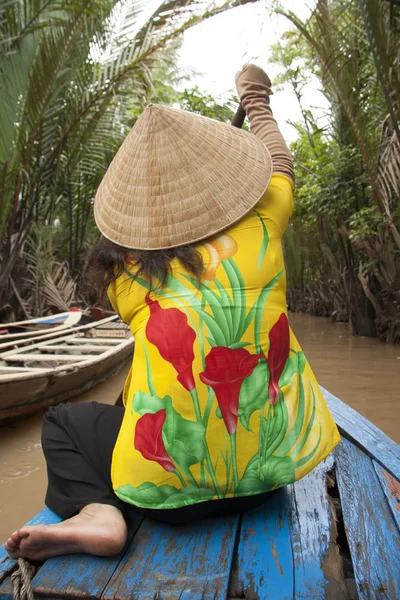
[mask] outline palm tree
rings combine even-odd
[[[399,254],[400,244],[399,210],[400,206],[400,141],[398,125],[400,115],[399,90],[399,63],[400,37],[395,25],[395,10],[399,11],[397,2],[370,0],[318,0],[308,22],[303,22],[293,13],[277,8],[277,12],[289,19],[307,43],[321,79],[323,90],[331,105],[331,134],[343,150],[351,149],[360,154],[361,170],[356,166],[352,173],[349,165],[338,171],[337,183],[343,186],[346,181],[348,186],[365,172],[368,177],[368,185],[354,191],[351,196],[352,206],[350,215],[346,207],[347,216],[336,213],[336,224],[330,216],[330,230],[333,234],[326,242],[335,256],[342,275],[338,284],[344,298],[348,297],[348,314],[354,321],[366,301],[374,309],[378,334],[384,339],[394,340],[400,338],[399,290],[400,276]],[[381,230],[358,236],[351,233],[349,223],[361,223],[362,215],[375,214],[376,210],[385,226]],[[365,334],[370,328],[364,325],[355,323],[355,330]],[[363,267],[368,262],[376,265],[372,274]],[[321,247],[321,264],[324,255]]]
[[[0,7],[0,102],[2,126],[0,133],[0,303],[7,296],[9,283],[15,289],[13,279],[27,239],[34,224],[52,226],[60,242],[69,245],[68,258],[72,263],[82,248],[88,230],[94,192],[110,160],[126,133],[121,117],[128,106],[136,109],[142,107],[148,95],[154,70],[161,67],[168,69],[173,57],[174,41],[188,28],[223,11],[256,0],[229,0],[211,3],[205,0],[168,0],[161,3],[151,15],[147,14],[145,0],[5,0]]]

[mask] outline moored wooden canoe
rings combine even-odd
[[[129,328],[114,314],[105,319],[63,331],[46,335],[35,343],[0,352],[0,424],[31,414],[47,407],[67,400],[103,381],[118,371],[133,354],[133,341]]]
[[[79,309],[74,309],[70,311],[23,321],[0,324],[0,349],[8,342],[22,339],[33,338],[48,332],[57,332],[68,328],[78,324],[82,317],[82,311]]]
[[[245,598],[249,600],[398,600],[400,592],[400,447],[364,418],[329,393],[323,391],[341,430],[342,440],[331,455],[303,479],[276,492],[262,507],[244,514],[226,518],[210,519],[184,526],[168,526],[134,514],[131,519],[129,543],[121,554],[107,558],[84,555],[70,555],[47,560],[32,579],[35,597],[74,599],[89,598],[129,600],[216,600]],[[6,556],[4,549],[0,548],[0,600],[12,600],[11,575],[17,563]],[[30,523],[54,523],[61,520],[48,509],[44,509]]]

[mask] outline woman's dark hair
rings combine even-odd
[[[199,283],[204,267],[201,254],[193,244],[160,250],[135,250],[120,246],[103,237],[102,236],[92,249],[90,258],[91,268],[91,279],[99,291],[99,297],[103,298],[109,284],[120,276],[126,268],[133,271],[133,280],[139,276],[147,280],[151,289],[164,286],[167,275],[171,274],[171,264],[172,259],[178,259],[182,265]],[[152,287],[156,279],[156,285]]]

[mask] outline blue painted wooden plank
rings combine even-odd
[[[336,523],[327,490],[328,483],[327,475],[334,465],[334,458],[331,454],[310,473],[290,487],[291,506],[292,543],[294,566],[294,600],[325,600],[325,598],[338,598],[345,600],[349,597],[344,579],[341,559],[336,541],[337,536]]]
[[[7,576],[3,581],[1,585],[0,586],[0,600],[13,600],[13,590],[10,577],[11,576]],[[14,568],[16,564],[16,561],[12,561],[12,566],[8,574],[9,575],[10,575],[13,570],[14,572]]]
[[[10,577],[7,577],[0,587],[0,599],[3,600],[13,600],[13,590]]]
[[[52,511],[49,508],[45,507],[32,519],[25,524],[27,525],[50,524],[59,523],[62,519]],[[14,559],[9,558],[3,544],[0,548],[0,582],[2,582],[7,575],[12,571],[15,566],[16,562]],[[0,598],[2,598],[2,589],[0,586]]]
[[[373,466],[371,459],[352,443],[344,439],[335,449],[337,467],[336,472],[341,501],[343,518],[352,559],[357,586],[360,600],[390,600],[400,598],[400,534]]]
[[[400,482],[400,446],[392,440],[377,427],[349,406],[323,388],[321,388],[330,410],[341,432],[348,439],[358,446],[372,458],[381,465]]]
[[[120,565],[102,596],[102,600],[154,600],[210,600],[226,600],[230,570],[239,520],[238,516],[224,518],[208,519],[185,525],[169,525],[145,519]]]
[[[99,598],[119,565],[125,553],[126,547],[120,554],[110,557],[102,557],[83,554],[77,554],[55,557],[47,560],[33,579],[34,595],[56,598],[70,598],[94,599]],[[144,517],[137,512],[130,518],[128,538],[131,541]]]
[[[374,461],[373,462],[374,468],[376,472],[384,493],[387,499],[391,512],[400,532],[400,483],[382,467]]]
[[[16,563],[17,562],[10,558],[9,559],[8,554],[7,556],[2,558],[0,562],[0,585],[12,571]],[[1,584],[0,586],[0,599],[1,597]]]
[[[233,570],[229,595],[244,598],[271,600],[293,600],[294,589],[293,582],[293,560],[290,535],[289,514],[291,504],[287,489],[282,488],[273,493],[269,499],[261,506],[254,510],[244,513],[240,531],[237,566]]]

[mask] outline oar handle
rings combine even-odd
[[[232,126],[239,128],[242,128],[246,115],[246,114],[241,104],[239,104],[237,111],[232,121]]]

